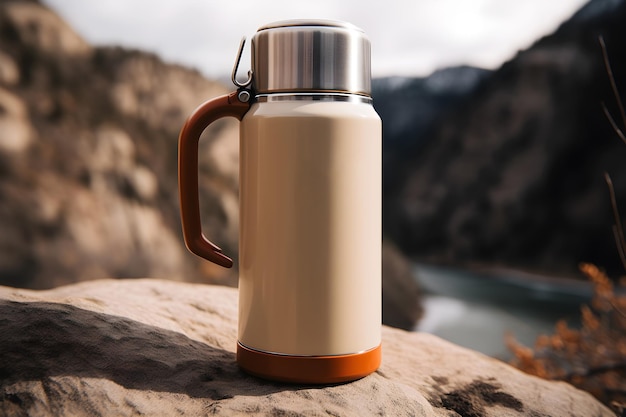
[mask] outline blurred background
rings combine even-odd
[[[618,205],[626,211],[626,145],[620,141],[603,114],[602,103],[618,118],[598,39],[603,35],[618,85],[626,85],[626,3],[621,0],[584,0],[505,2],[500,0],[390,1],[367,4],[361,1],[267,2],[148,1],[0,0],[0,285],[41,289],[92,279],[148,277],[237,286],[237,269],[226,270],[188,254],[182,242],[177,193],[177,135],[187,115],[201,102],[234,89],[228,80],[241,35],[252,36],[259,26],[279,19],[314,18],[347,20],[364,29],[372,43],[373,97],[384,126],[384,322],[399,327],[429,331],[494,356],[506,356],[502,335],[511,330],[527,343],[561,317],[576,321],[579,305],[591,299],[592,289],[578,270],[580,262],[594,263],[615,277],[624,274],[612,232],[613,218],[604,172],[612,176]],[[238,127],[236,121],[224,120],[212,125],[201,142],[200,181],[204,231],[236,260],[238,232]],[[249,62],[244,58],[241,74]]]

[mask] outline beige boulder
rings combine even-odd
[[[235,362],[237,292],[232,288],[147,279],[91,281],[45,291],[37,291],[0,287],[0,416],[127,416],[226,415],[355,416],[383,415],[396,416],[613,416],[611,412],[587,394],[565,383],[545,381],[525,374],[499,361],[451,344],[433,336],[383,327],[383,363],[378,372],[355,382],[331,386],[286,385],[259,380],[240,371]]]

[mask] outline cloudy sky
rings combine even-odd
[[[94,44],[116,44],[155,52],[168,61],[181,63],[197,68],[209,77],[225,77],[230,73],[241,37],[251,37],[259,26],[278,20],[301,18],[322,18],[348,21],[364,29],[372,43],[372,69],[374,77],[394,75],[426,75],[441,67],[464,64],[495,68],[540,37],[551,32],[588,1],[584,0],[323,0],[308,1],[288,0],[118,0],[96,1],[74,0],[43,0],[63,16],[85,39]],[[240,73],[245,74],[246,61]]]

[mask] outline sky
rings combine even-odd
[[[183,64],[197,69],[210,78],[227,78],[231,72],[241,37],[251,38],[259,27],[274,21],[304,18],[329,19],[347,21],[363,29],[372,43],[372,77],[395,76],[425,76],[440,68],[457,65],[472,65],[490,69],[496,68],[541,37],[550,33],[585,4],[587,0],[319,0],[312,1],[296,0],[116,0],[96,1],[74,0],[42,0],[62,16],[81,36],[93,45],[117,45],[154,52],[167,61]],[[239,73],[245,75],[249,62],[249,53],[247,49]]]

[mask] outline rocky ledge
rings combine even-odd
[[[363,416],[374,415],[407,416],[614,416],[611,412],[588,394],[564,383],[547,381],[527,375],[499,361],[451,344],[433,336],[383,327],[383,364],[378,372],[355,382],[325,387],[290,385],[266,382],[247,375],[239,370],[235,362],[237,294],[232,288],[146,279],[91,281],[45,291],[37,291],[0,287],[0,416],[115,416],[146,415],[152,416],[199,415]]]

